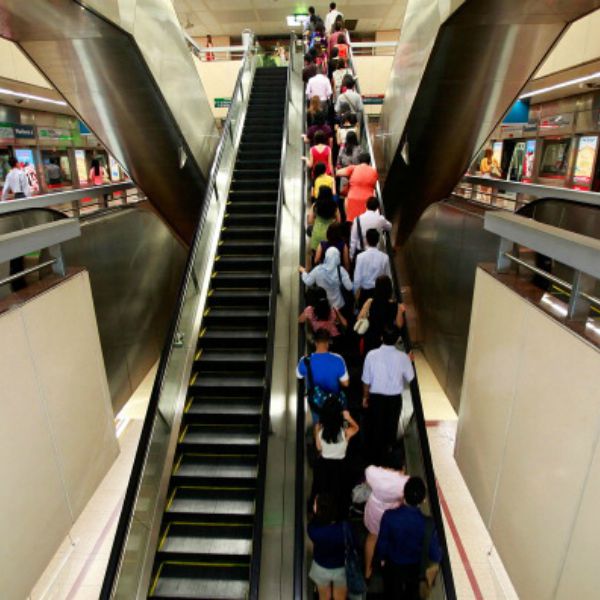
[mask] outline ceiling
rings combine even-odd
[[[183,27],[190,36],[219,35],[239,36],[244,28],[249,28],[257,34],[262,35],[286,33],[290,31],[285,21],[287,15],[305,12],[311,2],[304,3],[287,0],[173,0],[174,6]],[[355,31],[362,33],[400,28],[404,16],[407,0],[347,0],[338,3],[338,9],[342,11],[347,18],[359,20]],[[328,10],[328,2],[314,2],[317,13],[324,18]]]

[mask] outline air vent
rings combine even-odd
[[[345,19],[344,22],[345,28],[349,31],[354,31],[356,28],[358,21],[359,20],[353,19]]]

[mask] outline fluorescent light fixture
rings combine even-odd
[[[600,71],[592,74],[571,80],[567,81],[526,93],[520,96],[519,95],[519,99],[523,99],[531,97],[537,95],[546,93],[552,91],[588,81],[598,78],[600,78]]]
[[[57,105],[65,106],[68,104],[64,101],[60,100],[56,100],[44,97],[30,94],[18,92],[8,89],[4,88],[0,88],[0,94],[15,96],[20,98],[24,98]]]
[[[293,15],[288,15],[286,18],[287,25],[290,27],[302,26],[305,20],[308,16],[308,14],[295,14]]]

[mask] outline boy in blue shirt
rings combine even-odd
[[[442,554],[435,529],[431,530],[430,535],[426,535],[427,518],[421,511],[419,507],[426,495],[426,485],[420,477],[410,477],[404,488],[404,504],[397,508],[386,511],[383,516],[376,548],[376,552],[381,561],[384,578],[384,598],[391,600],[419,600],[419,585],[421,574],[424,570],[423,560],[426,556],[431,562],[440,563]],[[429,543],[427,553],[424,552],[423,543]]]
[[[349,384],[349,376],[344,359],[340,355],[329,352],[330,336],[329,332],[324,329],[318,329],[315,333],[315,343],[316,347],[315,352],[310,355],[310,362],[313,380],[313,385],[320,387],[323,391],[334,394],[340,394],[342,387],[347,387]],[[307,379],[307,368],[305,362],[305,357],[301,357],[297,367],[297,377],[300,379]],[[318,415],[312,410],[313,424],[318,423]]]

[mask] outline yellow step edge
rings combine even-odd
[[[188,425],[185,425],[185,426],[178,439],[178,443],[182,443],[187,433],[188,429]]]
[[[180,454],[174,466],[172,473],[174,475],[176,475],[181,465],[183,459],[184,453]]]
[[[199,373],[195,372],[190,379],[189,384],[189,386],[193,386],[198,376],[198,374]]]
[[[195,356],[194,360],[197,361],[199,360],[203,352],[203,348],[199,349]]]
[[[191,407],[192,403],[193,405],[194,397],[190,398],[186,404],[185,409],[184,407],[184,412],[187,413]]]
[[[252,487],[248,487],[232,486],[233,487],[225,486],[203,486],[185,485],[181,485],[175,487],[174,491],[179,490],[193,490],[228,491],[253,491],[257,488]]]
[[[171,527],[171,522],[169,522],[162,535],[158,546],[158,550],[157,551],[161,550],[167,537]]]
[[[180,561],[163,561],[160,565],[192,566],[199,566],[232,567],[245,567],[249,568],[249,564],[245,563],[214,563],[210,562]]]
[[[172,504],[173,503],[177,488],[175,488],[172,492],[167,503],[165,510],[166,513],[170,508]]]
[[[204,311],[203,316],[204,317],[206,317],[211,311],[211,307],[209,307]]]
[[[153,596],[159,580],[163,567],[165,563],[161,563],[154,578],[153,582],[149,590],[149,596]]]
[[[187,522],[173,521],[169,523],[169,525],[190,526],[212,526],[227,527],[231,526],[236,527],[252,527],[252,523],[238,523],[216,522]]]
[[[204,336],[206,332],[207,328],[205,326],[200,332],[198,337],[200,338]]]

